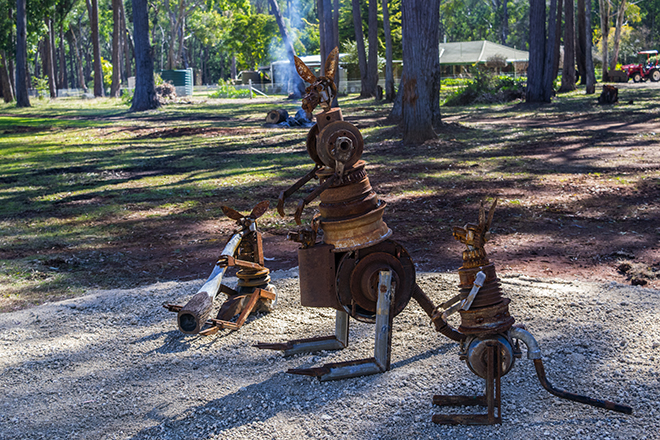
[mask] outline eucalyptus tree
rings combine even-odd
[[[361,88],[360,97],[366,97],[370,95],[368,93],[369,85],[367,74],[367,62],[364,37],[360,0],[352,0],[352,11],[356,45],[358,60],[358,65],[360,74]]]
[[[14,15],[12,11],[15,10],[15,4],[10,3],[10,0],[0,0],[0,9],[6,11],[6,14],[0,16],[0,86],[3,98],[6,103],[14,101],[14,85],[12,81],[13,75],[13,71],[11,63],[13,57],[9,56],[14,50]]]
[[[104,97],[103,74],[101,60],[101,50],[99,34],[99,13],[98,0],[86,0],[89,16],[93,54],[93,60],[94,84],[93,91],[95,97]]]
[[[390,25],[388,0],[382,0],[383,20],[383,27],[386,44],[386,60],[385,83],[385,98],[387,102],[391,102],[394,100],[395,94],[393,70],[393,57],[392,38]]]
[[[575,65],[575,31],[574,8],[574,0],[565,0],[564,40],[564,58],[563,63],[561,84],[559,92],[567,92],[575,90],[576,86]]]
[[[439,53],[439,14],[440,0],[402,0],[403,73],[400,90],[392,110],[392,116],[396,117],[400,113],[403,127],[403,140],[405,144],[417,144],[436,137],[433,125],[439,123],[441,118],[439,104],[440,78]]]
[[[156,94],[154,80],[154,70],[153,51],[149,39],[149,25],[147,0],[132,0],[132,10],[133,14],[135,55],[136,63],[136,81],[134,94],[131,108],[131,112],[142,111],[157,108],[160,104]]]
[[[556,13],[557,9],[556,0],[550,0],[550,16],[547,22],[547,34],[546,30],[546,6],[544,0],[531,0],[529,19],[530,24],[529,47],[529,60],[527,76],[526,102],[550,102],[552,94],[554,55],[556,25],[557,17]]]
[[[27,49],[27,23],[26,0],[17,0],[16,7],[16,93],[17,107],[30,107],[30,103],[28,94]]]

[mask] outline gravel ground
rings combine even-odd
[[[392,370],[383,374],[324,383],[312,378],[285,374],[286,369],[373,356],[373,326],[352,321],[349,348],[339,352],[325,352],[284,358],[280,352],[262,351],[251,346],[257,341],[282,342],[291,339],[330,334],[334,327],[334,311],[300,307],[297,275],[294,270],[274,273],[280,298],[274,313],[250,319],[241,330],[204,337],[182,335],[176,328],[175,315],[161,307],[162,302],[184,302],[196,291],[202,281],[159,283],[143,289],[105,291],[0,316],[0,439],[362,439],[443,438],[462,439],[660,439],[660,368],[656,358],[660,357],[659,290],[615,284],[581,283],[509,275],[502,280],[504,293],[512,299],[511,314],[539,340],[549,379],[556,387],[634,406],[634,414],[629,416],[558,399],[544,391],[535,376],[533,364],[523,356],[503,380],[503,424],[498,426],[439,426],[431,423],[431,414],[451,411],[432,406],[433,394],[477,394],[484,385],[457,357],[458,345],[434,332],[421,308],[413,302],[394,321]],[[438,303],[457,293],[455,274],[417,274],[420,285]]]

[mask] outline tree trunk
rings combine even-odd
[[[387,102],[394,102],[395,93],[393,71],[393,56],[392,41],[389,16],[388,0],[382,0],[383,18],[383,25],[386,44],[386,58],[385,81],[385,98]]]
[[[287,89],[290,97],[294,99],[300,99],[304,93],[305,87],[304,82],[297,73],[295,66],[295,62],[294,58],[295,52],[286,27],[283,21],[279,6],[276,0],[269,0],[271,11],[275,19],[280,31],[287,55],[289,63],[289,72],[287,80]]]
[[[136,84],[132,104],[130,111],[142,111],[156,108],[160,105],[155,91],[154,78],[154,74],[153,49],[150,44],[149,37],[148,5],[146,0],[132,0],[133,11],[134,33],[136,65]]]
[[[319,22],[322,23],[323,32],[323,36],[320,41],[321,51],[321,56],[322,72],[325,68],[324,63],[327,57],[334,48],[334,43],[335,39],[334,34],[333,13],[331,0],[320,0],[320,10]]]
[[[507,0],[502,1],[502,19],[501,40],[501,44],[505,46],[508,38],[509,30],[508,22],[509,18],[508,13],[508,4]]]
[[[321,70],[323,70],[323,65],[327,52],[324,43],[326,39],[325,14],[324,12],[325,8],[325,0],[317,0],[317,9],[319,25],[320,60],[321,66]]]
[[[530,0],[530,8],[529,12],[530,20],[529,65],[528,63],[526,100],[528,102],[544,102],[543,75],[544,70],[546,35],[545,31],[546,19],[545,0]]]
[[[553,55],[554,62],[553,67],[552,75],[553,81],[557,77],[559,70],[559,64],[561,51],[562,21],[562,16],[563,0],[557,0],[557,14],[555,30],[554,57]]]
[[[335,46],[334,26],[333,17],[333,9],[331,0],[319,0],[319,21],[320,29],[324,29],[320,40],[321,58],[321,74],[323,75],[325,71],[325,66],[324,64],[328,56]],[[338,106],[337,96],[335,96],[331,105],[334,107]],[[338,78],[338,72],[336,77]]]
[[[554,81],[557,75],[553,76],[553,71],[555,63],[555,52],[554,48],[557,16],[557,10],[556,6],[557,0],[550,0],[550,15],[548,21],[548,35],[545,48],[545,56],[543,78],[543,88],[542,92],[543,96],[543,101],[547,102],[551,102],[553,91]]]
[[[122,0],[112,0],[113,20],[112,52],[112,80],[111,84],[110,97],[117,98],[120,96],[121,77],[121,52],[120,54],[121,47],[120,43],[121,39],[121,14],[119,4]]]
[[[9,73],[7,59],[5,51],[4,50],[0,52],[0,82],[2,89],[2,94],[5,103],[13,102],[14,98],[13,90],[9,78]]]
[[[80,54],[80,50],[76,36],[74,31],[70,28],[68,32],[69,37],[69,41],[70,47],[74,54],[76,59],[78,77],[79,87],[87,93],[87,88],[84,75],[83,69],[83,65],[82,60]]]
[[[121,22],[122,40],[123,46],[122,53],[124,54],[125,62],[125,78],[132,76],[131,61],[132,46],[132,42],[126,23],[126,15],[123,0],[119,1],[121,16],[120,14]]]
[[[100,50],[99,25],[99,20],[98,16],[99,12],[98,5],[98,0],[87,0],[87,4],[89,15],[90,23],[93,54],[94,90],[94,97],[104,97],[103,75]]]
[[[561,86],[558,92],[567,92],[575,90],[575,34],[574,11],[574,0],[565,0],[565,14],[564,55],[562,75]]]
[[[55,72],[54,63],[55,61],[53,51],[53,33],[52,18],[46,18],[46,24],[48,29],[46,33],[44,44],[44,73],[48,78],[49,94],[51,99],[55,99],[57,96],[55,81]]]
[[[17,0],[16,17],[17,17],[16,32],[16,91],[17,107],[30,107],[28,91],[27,64],[27,35],[26,30],[27,26],[26,17],[26,0]]]
[[[439,8],[440,0],[403,0],[401,5],[402,15],[403,83],[399,93],[402,93],[403,137],[404,144],[418,144],[437,137],[433,127],[434,123],[440,123],[439,93],[440,89],[439,40]]]
[[[334,38],[333,43],[333,47],[339,47],[339,0],[333,0],[333,36]],[[339,76],[337,75],[336,79],[338,80]]]
[[[586,59],[586,94],[594,94],[596,81],[592,50],[592,40],[591,13],[591,1],[586,1],[585,8],[585,21],[586,43],[585,57]]]
[[[360,98],[368,97],[367,61],[365,48],[364,37],[361,13],[360,0],[352,0],[352,8],[354,24],[356,45],[358,57],[358,63],[360,72],[361,86]]]
[[[335,47],[339,48],[339,0],[334,0],[333,3],[333,48]],[[340,78],[340,65],[338,65],[337,70],[334,81],[339,92]],[[334,107],[338,106],[338,96],[335,96],[332,105]]]
[[[60,22],[59,31],[59,36],[60,68],[61,77],[60,84],[61,84],[60,88],[68,89],[68,77],[67,72],[66,57],[64,43],[64,37],[63,24],[64,23]]]
[[[599,0],[600,11],[601,33],[601,45],[602,67],[602,78],[603,82],[609,81],[608,68],[608,45],[609,25],[609,7],[610,5],[609,0]]]
[[[379,74],[378,69],[378,29],[377,0],[368,0],[368,39],[369,43],[367,69],[367,94],[377,99],[378,99],[378,94],[377,90]]]
[[[577,70],[580,80],[580,84],[582,85],[586,84],[586,32],[585,27],[586,23],[585,14],[585,0],[577,0],[577,30],[576,53]]]
[[[620,51],[621,34],[624,21],[625,13],[628,6],[627,4],[627,0],[621,0],[617,13],[617,17],[613,45],[613,53],[612,58],[610,61],[610,70],[615,70],[618,61],[619,49]]]

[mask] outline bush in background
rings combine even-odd
[[[250,96],[249,90],[245,89],[238,89],[232,84],[224,79],[220,79],[218,83],[218,89],[214,92],[209,95],[210,98],[244,98]]]
[[[489,72],[479,70],[473,79],[468,81],[466,85],[448,96],[444,104],[446,106],[461,106],[479,103],[504,103],[524,98],[525,88],[525,80],[520,78],[514,78],[507,76],[497,76]]]

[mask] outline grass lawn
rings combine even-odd
[[[200,256],[220,247],[233,225],[222,217],[221,205],[226,204],[244,212],[264,198],[273,206],[279,193],[312,168],[305,146],[307,129],[264,128],[262,124],[268,111],[281,106],[293,114],[299,103],[273,98],[222,100],[196,96],[189,100],[181,99],[158,110],[131,115],[121,101],[109,99],[79,100],[75,99],[33,100],[31,108],[17,109],[12,105],[0,104],[0,310],[10,310],[81,293],[92,287],[116,288],[190,276],[202,278],[212,259]],[[340,102],[345,118],[359,127],[365,139],[365,157],[374,188],[390,206],[391,227],[421,255],[419,262],[447,257],[429,249],[425,237],[440,231],[451,239],[450,224],[471,221],[480,199],[500,195],[508,217],[570,208],[570,199],[535,200],[532,189],[554,189],[579,182],[627,192],[646,188],[656,194],[660,180],[658,163],[643,150],[626,150],[624,157],[598,157],[598,164],[590,160],[590,148],[606,148],[613,142],[656,147],[658,135],[652,130],[608,135],[605,127],[600,134],[588,127],[595,115],[601,124],[643,123],[653,127],[659,113],[655,90],[630,88],[619,106],[600,107],[580,92],[560,96],[553,104],[541,106],[514,104],[443,108],[444,127],[439,127],[439,140],[403,150],[397,128],[384,121],[390,105],[351,97]],[[282,219],[272,210],[261,219],[261,229],[278,238],[295,227],[291,218]],[[637,203],[629,200],[614,216],[620,218],[641,212]],[[558,155],[534,155],[534,145],[557,146]],[[444,212],[431,206],[437,198],[447,201]],[[655,215],[657,206],[649,203],[643,215]],[[190,268],[202,264],[204,268],[193,273]],[[514,234],[502,226],[501,234]]]

